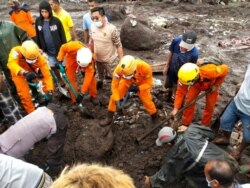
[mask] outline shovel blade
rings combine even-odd
[[[78,108],[80,112],[80,115],[85,118],[94,119],[94,113],[90,110],[84,107],[80,104],[79,106],[78,104]]]
[[[60,86],[58,86],[58,91],[65,96],[69,98],[70,98],[70,94],[69,94],[68,90]]]

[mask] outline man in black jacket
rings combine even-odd
[[[160,130],[156,144],[159,146],[164,144],[172,147],[167,151],[164,162],[164,164],[161,169],[152,176],[151,177],[145,176],[145,185],[149,187],[158,188],[165,188],[170,187],[174,183],[180,183],[180,180],[185,180],[189,187],[200,188],[209,188],[204,174],[204,167],[207,161],[214,159],[226,160],[236,164],[232,157],[214,144],[210,142],[215,136],[213,132],[210,128],[193,124],[186,130],[186,131],[183,135],[179,134],[179,136],[171,127],[165,127]]]
[[[37,35],[37,43],[39,47],[40,48],[47,54],[50,66],[55,73],[60,84],[61,85],[63,85],[63,82],[58,71],[55,66],[58,62],[56,58],[60,48],[62,44],[66,43],[66,39],[65,34],[62,23],[61,22],[58,18],[54,17],[52,13],[52,9],[50,5],[47,1],[43,1],[39,4],[39,8],[40,16],[36,20],[35,26]]]

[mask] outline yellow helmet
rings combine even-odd
[[[26,40],[28,41],[23,42],[21,48],[21,52],[25,58],[25,59],[32,60],[37,59],[39,55],[39,49],[36,43],[31,40]]]
[[[186,64],[182,65],[178,72],[178,77],[180,82],[185,85],[193,85],[194,83],[197,79],[199,75],[199,68],[196,64],[192,63],[184,63]]]
[[[124,75],[124,79],[126,77],[130,78],[129,77],[133,75],[137,67],[137,64],[134,57],[130,55],[127,55],[123,57],[120,62],[120,66],[122,71],[122,74]]]

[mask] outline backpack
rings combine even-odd
[[[223,64],[222,60],[216,57],[212,56],[208,56],[206,57],[205,57],[197,61],[197,65],[200,66],[202,66],[208,64],[213,64],[219,66],[217,65],[221,65]]]
[[[28,4],[22,3],[21,6],[22,9],[26,11],[30,11],[29,6]]]

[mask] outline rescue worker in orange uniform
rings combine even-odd
[[[120,100],[124,98],[125,94],[128,92],[133,92],[137,93],[143,104],[146,110],[151,116],[152,120],[155,120],[157,117],[157,110],[153,101],[152,102],[152,97],[150,91],[153,85],[153,81],[152,70],[149,64],[139,59],[135,59],[133,56],[127,55],[122,58],[120,62],[115,69],[113,73],[113,77],[111,85],[112,95],[111,95],[108,107],[108,117],[101,122],[100,123],[101,126],[106,126],[112,123],[113,119],[114,113],[117,109],[117,104]]]
[[[30,37],[34,40],[35,40],[36,34],[35,28],[33,24],[34,24],[32,16],[29,10],[25,7],[20,6],[20,4],[18,0],[9,0],[8,3],[8,4],[11,8],[12,9],[9,13],[10,17],[10,20],[16,24],[19,27],[25,31],[26,31],[29,36]]]
[[[201,91],[206,91],[210,89],[211,90],[206,96],[206,103],[201,124],[208,127],[211,121],[215,105],[219,96],[219,89],[229,71],[229,67],[226,64],[216,65],[212,62],[214,58],[213,56],[210,63],[208,62],[200,66],[192,63],[187,63],[182,66],[178,72],[178,78],[179,78],[176,96],[174,103],[174,109],[171,113],[174,117],[178,111],[181,107],[183,103],[188,105],[192,101],[198,96]],[[191,123],[194,115],[195,104],[193,104],[183,111],[182,120],[182,125],[184,125],[179,128],[184,131],[189,124]],[[207,60],[207,58],[203,58],[198,60],[197,64],[202,64],[203,61]]]
[[[62,45],[59,51],[57,58],[57,60],[62,62],[65,57],[66,61],[66,75],[68,76],[69,80],[77,93],[78,91],[76,76],[76,73],[78,69],[78,68],[85,73],[83,83],[81,87],[80,93],[77,96],[77,98],[75,98],[74,94],[70,91],[71,98],[73,103],[78,102],[76,103],[81,103],[83,98],[88,92],[89,90],[90,99],[93,104],[97,104],[98,103],[97,96],[96,81],[95,72],[95,62],[92,56],[92,52],[83,44],[79,41],[72,41]]]
[[[10,53],[7,65],[11,73],[12,79],[15,84],[18,94],[21,100],[23,106],[27,113],[30,113],[34,111],[35,107],[32,101],[32,97],[30,93],[30,89],[28,83],[29,82],[38,81],[42,81],[42,88],[44,92],[47,96],[48,101],[52,99],[52,92],[54,88],[52,77],[49,70],[49,67],[45,58],[40,52],[38,47],[33,41],[29,40],[22,43],[22,46],[17,46],[13,48]]]

